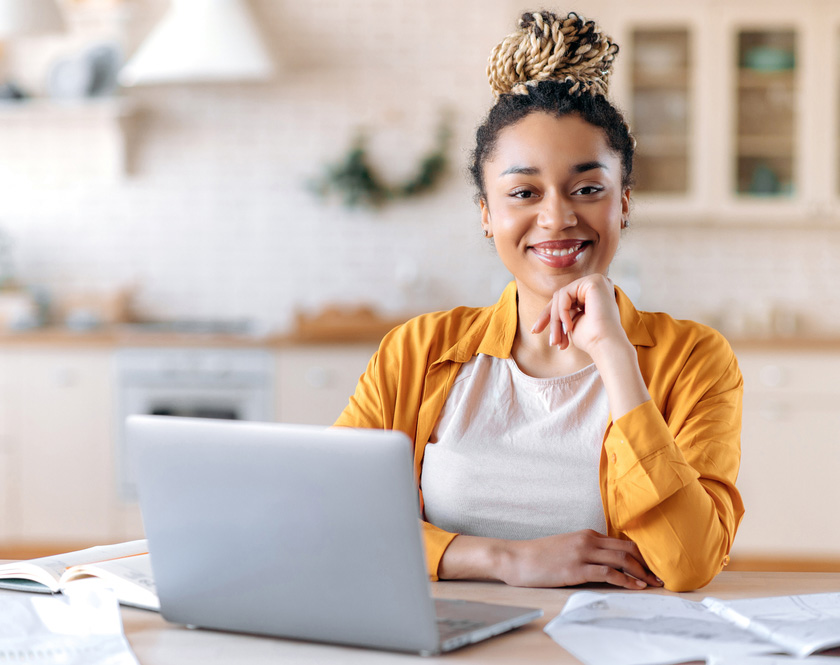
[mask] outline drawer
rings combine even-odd
[[[360,377],[378,346],[370,344],[356,345],[297,347],[282,351],[278,356],[277,365],[276,403],[275,411],[277,419],[283,422],[306,424],[331,425],[347,405]]]

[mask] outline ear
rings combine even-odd
[[[484,231],[485,237],[492,237],[492,232],[490,216],[490,212],[486,202],[484,199],[480,199],[479,203],[481,215],[481,225]]]
[[[631,188],[628,187],[624,189],[621,198],[621,210],[622,228],[629,226],[628,222],[630,211],[630,204]]]

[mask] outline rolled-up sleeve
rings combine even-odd
[[[744,510],[740,495],[735,486],[740,462],[740,440],[743,381],[734,356],[725,340],[712,338],[695,348],[667,391],[640,405],[613,423],[605,439],[602,460],[602,477],[606,479],[605,507],[613,529],[636,543],[652,571],[662,579],[669,590],[680,591],[696,589],[708,583],[724,566]]]

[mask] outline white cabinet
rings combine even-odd
[[[112,509],[115,498],[113,458],[111,351],[105,350],[16,350],[3,353],[2,409],[0,431],[6,445],[7,476],[12,481],[4,487],[9,508],[3,532],[8,541],[82,543],[107,540],[112,532]]]
[[[276,393],[276,407],[277,419],[282,422],[308,424],[331,425],[347,405],[361,374],[365,371],[368,362],[377,348],[376,344],[326,345],[301,345],[287,348],[278,353],[276,371],[277,380]]]
[[[118,495],[115,468],[115,387],[113,367],[115,348],[76,348],[8,347],[0,352],[0,544],[29,546],[72,547],[143,537],[142,521],[137,504],[122,502]],[[331,425],[346,405],[377,346],[373,343],[352,344],[294,345],[275,351],[275,419],[283,422]]]
[[[11,410],[9,402],[10,388],[12,382],[9,372],[10,363],[8,354],[0,353],[0,540],[8,536],[11,522],[11,518],[16,508],[16,483],[13,471],[14,449],[10,429],[10,418]]]
[[[678,0],[666,4],[653,0],[628,3],[615,0],[601,22],[621,45],[613,86],[614,96],[625,111],[638,140],[636,213],[641,219],[674,223],[829,223],[840,223],[840,8],[834,0],[800,0],[794,9],[784,0]]]
[[[740,351],[736,350],[745,381],[741,469],[738,482],[746,507],[746,515],[735,541],[732,557],[819,558],[840,558],[840,531],[834,527],[840,498],[840,484],[836,481],[840,462],[840,388],[835,377],[840,376],[840,352],[778,351]]]

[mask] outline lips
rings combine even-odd
[[[590,241],[575,239],[543,242],[530,246],[529,249],[544,263],[554,268],[563,268],[572,266],[576,263],[591,244]]]

